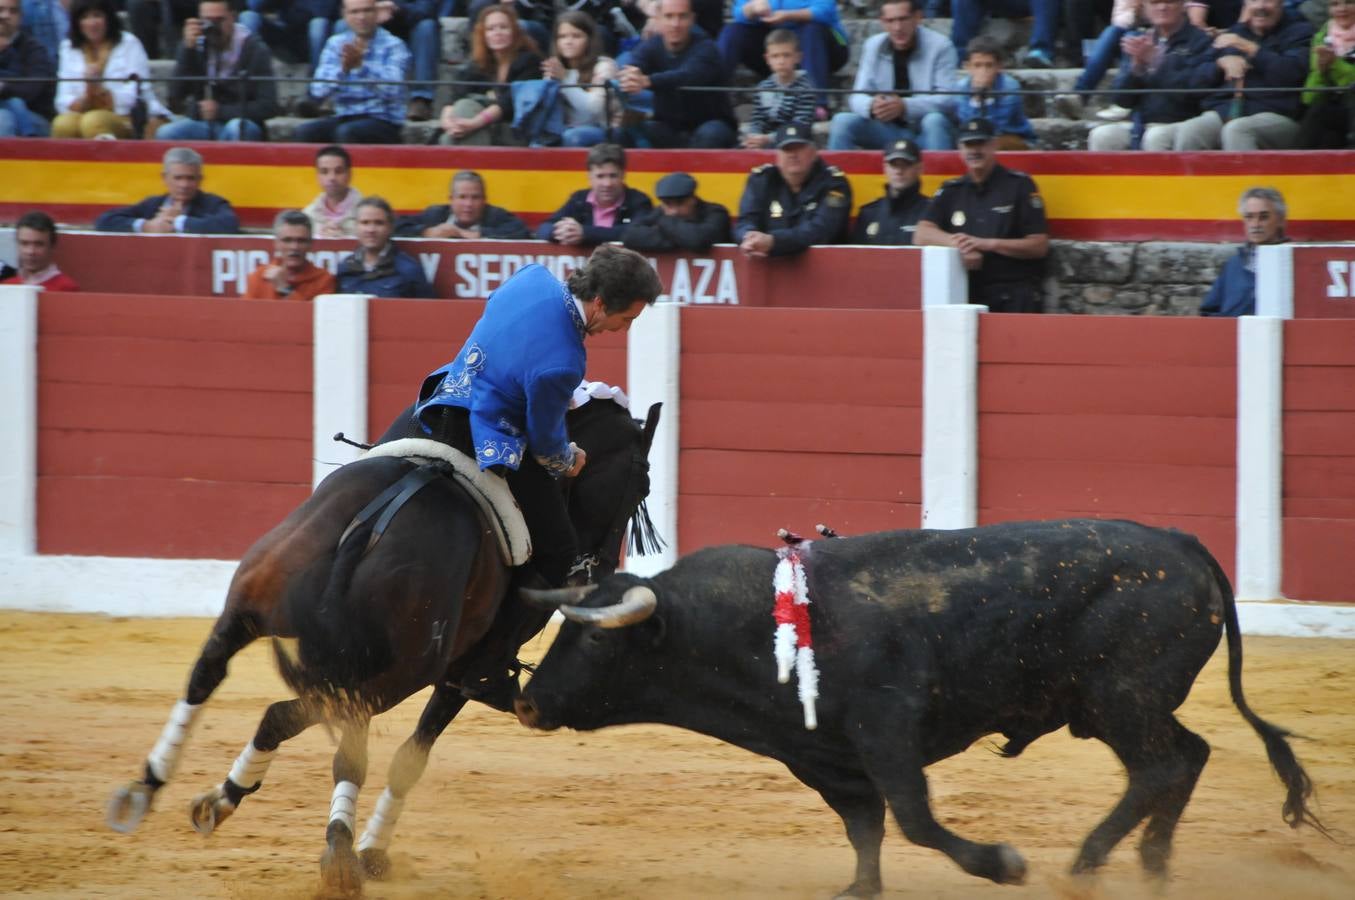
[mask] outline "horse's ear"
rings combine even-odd
[[[647,456],[650,449],[660,418],[662,403],[658,402],[652,404],[647,413],[643,431],[643,445]]]

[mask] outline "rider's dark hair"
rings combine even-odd
[[[595,250],[584,267],[574,271],[568,277],[568,287],[577,299],[585,303],[601,296],[605,311],[610,314],[625,311],[638,300],[651,305],[663,291],[663,286],[655,270],[644,257],[634,251],[615,245],[602,245]]]

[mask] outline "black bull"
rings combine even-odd
[[[898,531],[816,542],[808,557],[813,640],[820,674],[817,730],[806,730],[794,685],[778,685],[773,649],[772,588],[775,553],[747,546],[719,546],[696,552],[650,580],[616,574],[590,595],[562,608],[568,620],[517,704],[519,718],[530,727],[592,729],[626,723],[660,723],[698,731],[782,762],[841,816],[857,856],[855,878],[845,894],[870,897],[881,890],[879,863],[886,803],[909,841],[941,850],[968,873],[1003,882],[1023,881],[1026,863],[1010,845],[972,843],[938,824],[930,809],[924,768],[995,732],[1006,737],[1003,754],[1014,757],[1037,738],[1067,725],[1075,737],[1101,739],[1128,770],[1128,790],[1085,840],[1072,870],[1094,871],[1128,832],[1147,818],[1139,853],[1147,872],[1164,876],[1174,830],[1211,750],[1173,716],[1226,631],[1232,701],[1261,738],[1287,792],[1283,813],[1290,825],[1321,825],[1307,807],[1312,785],[1284,739],[1287,732],[1260,719],[1247,705],[1241,687],[1242,647],[1232,589],[1216,560],[1192,536],[1129,522],[1076,520],[1006,524],[958,531]],[[540,602],[561,602],[565,594],[551,591],[535,596]]]

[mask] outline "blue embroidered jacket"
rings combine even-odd
[[[525,265],[491,295],[483,313],[455,360],[431,374],[424,384],[437,384],[419,400],[416,416],[431,406],[448,405],[469,409],[472,438],[481,470],[500,464],[516,471],[527,451],[552,474],[563,474],[574,461],[564,421],[573,391],[583,379],[586,367],[585,324],[571,292],[542,265]]]

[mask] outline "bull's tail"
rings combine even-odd
[[[320,561],[291,582],[283,598],[283,608],[298,638],[298,657],[294,658],[277,638],[272,642],[281,678],[303,699],[341,705],[354,703],[357,688],[392,666],[394,655],[384,625],[373,616],[370,606],[350,590],[355,570],[365,553],[373,525],[370,521],[353,528],[343,539],[330,564]]]
[[[1334,837],[1309,807],[1308,802],[1313,794],[1312,782],[1296,757],[1286,738],[1292,736],[1291,732],[1264,720],[1251,709],[1244,696],[1241,679],[1243,658],[1241,634],[1234,593],[1230,581],[1213,555],[1202,547],[1223,598],[1225,632],[1228,654],[1228,674],[1230,693],[1235,706],[1263,741],[1270,762],[1286,788],[1287,794],[1283,807],[1283,818],[1293,829],[1307,824],[1328,838]]]

